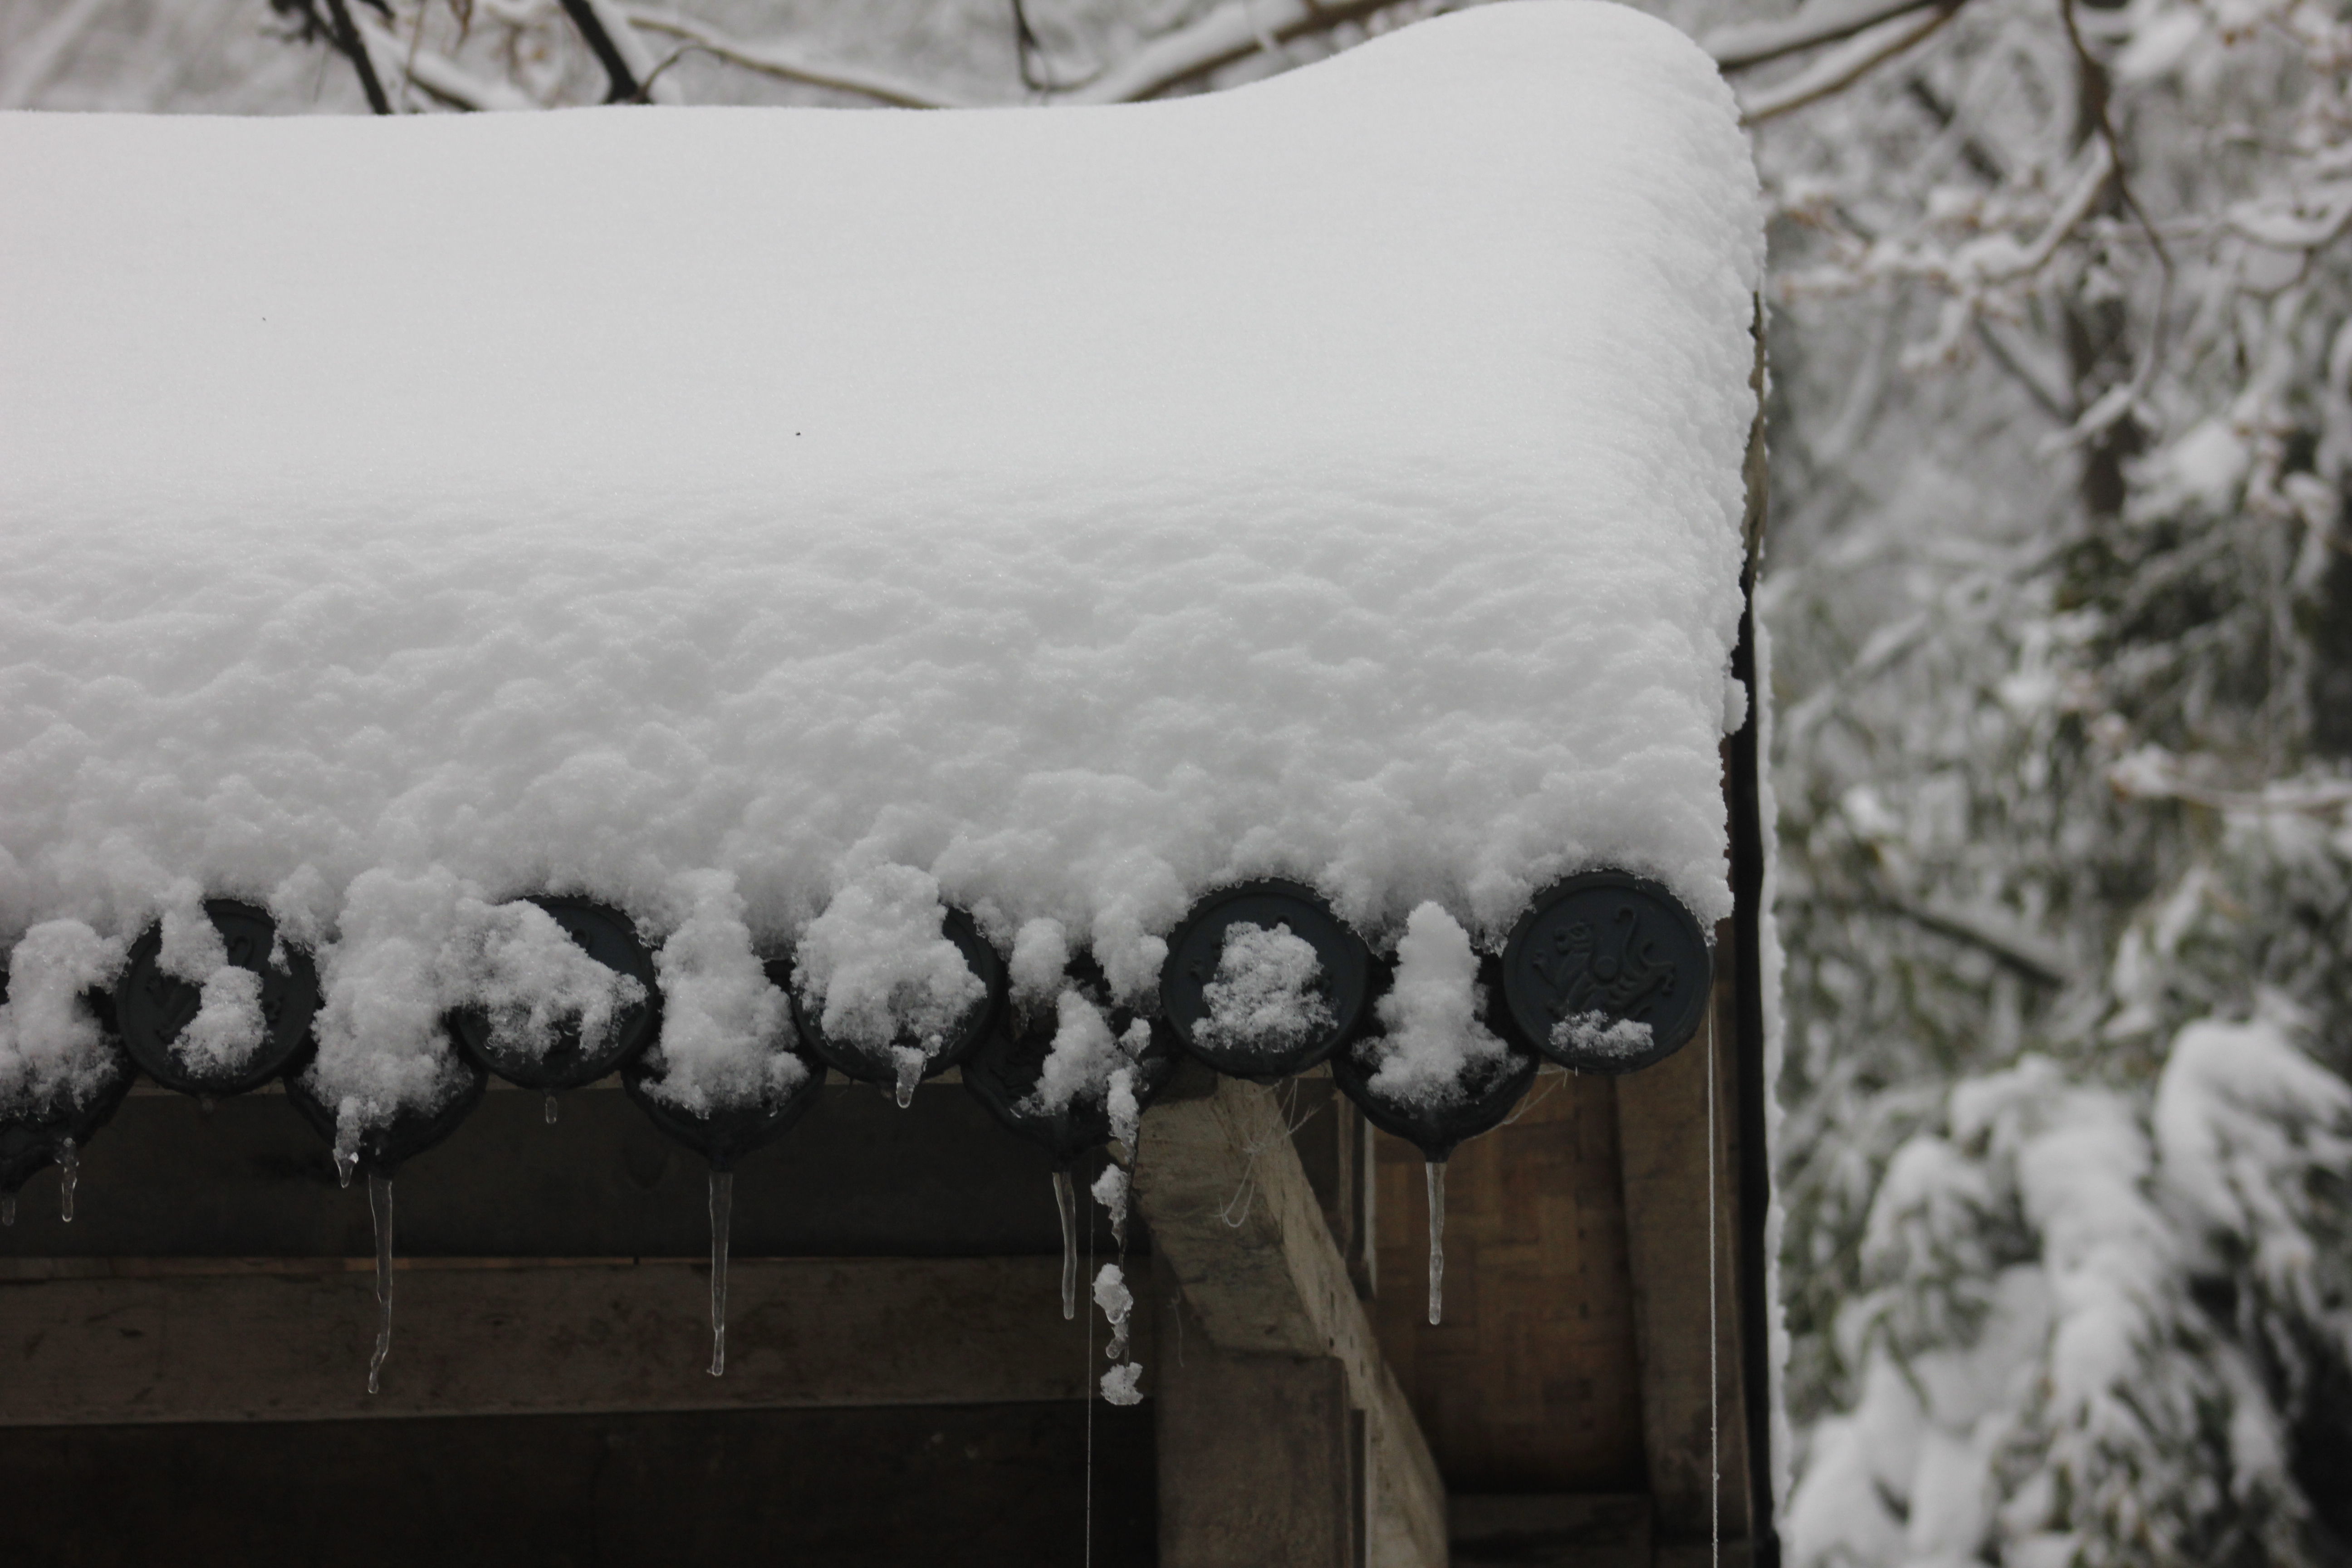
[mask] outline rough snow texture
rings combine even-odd
[[[1607,1014],[1595,1011],[1578,1015],[1555,1022],[1549,1040],[1555,1048],[1573,1049],[1590,1058],[1615,1060],[1632,1060],[1650,1049],[1654,1036],[1649,1024],[1631,1019],[1613,1019]]]
[[[617,973],[590,955],[554,918],[534,904],[518,901],[492,908],[461,906],[457,939],[443,963],[451,969],[451,991],[487,1015],[492,1045],[501,1055],[543,1059],[567,1031],[576,1031],[583,1054],[593,1055],[607,1047],[623,1010],[646,999],[646,988],[638,979]]]
[[[192,881],[183,881],[163,907],[157,964],[163,973],[200,987],[198,1012],[168,1045],[172,1056],[187,1068],[233,1073],[247,1066],[267,1035],[260,974],[230,963],[221,932],[202,908],[200,889]],[[274,949],[271,958],[283,963],[282,942]]]
[[[101,936],[81,921],[61,919],[37,925],[16,944],[7,973],[7,1000],[0,1005],[0,1113],[79,1103],[108,1084],[109,1076],[101,1026],[82,997],[87,991],[110,987],[119,976],[127,957],[127,942]]]
[[[955,943],[942,933],[946,913],[937,879],[901,864],[871,867],[846,884],[803,935],[793,980],[806,1007],[817,1014],[825,1037],[846,1044],[920,1051],[926,1059],[937,1054],[971,1009],[983,1000],[987,990]]]
[[[1476,983],[1477,959],[1465,928],[1439,905],[1428,902],[1413,910],[1397,948],[1393,984],[1375,1009],[1385,1034],[1369,1042],[1379,1064],[1369,1081],[1373,1090],[1389,1099],[1431,1107],[1459,1100],[1479,1069],[1499,1061],[1507,1051],[1504,1042],[1479,1021],[1480,990]]]
[[[1214,974],[1202,989],[1209,1014],[1193,1027],[1202,1044],[1271,1054],[1295,1049],[1328,1029],[1335,1020],[1330,1006],[1315,985],[1322,968],[1314,946],[1281,924],[1270,930],[1245,921],[1229,925]]]
[[[693,910],[655,955],[664,1004],[661,1037],[662,1075],[647,1081],[648,1091],[696,1113],[778,1101],[804,1080],[809,1068],[792,1050],[798,1042],[785,994],[767,978],[742,919],[742,901],[730,875],[709,871],[695,880]]]
[[[1077,990],[1063,990],[1056,998],[1055,1029],[1034,1098],[1046,1112],[1058,1112],[1076,1100],[1108,1100],[1115,1137],[1132,1147],[1135,1120],[1139,1113],[1132,1089],[1132,1066],[1150,1042],[1150,1021],[1140,1017],[1131,1020],[1123,1035],[1115,1035],[1102,1010]]]
[[[1484,7],[1399,30],[1323,64],[1224,95],[1137,107],[948,113],[625,110],[383,121],[0,117],[0,941],[59,918],[128,935],[183,881],[268,904],[288,931],[326,944],[321,1069],[358,1099],[430,1086],[438,917],[453,898],[579,892],[625,909],[657,941],[693,914],[698,878],[731,875],[760,943],[797,938],[865,868],[930,877],[1001,944],[1044,918],[1097,953],[1121,1000],[1150,990],[1172,922],[1220,879],[1297,876],[1375,934],[1429,900],[1492,938],[1556,875],[1606,863],[1661,878],[1707,923],[1729,911],[1717,754],[1735,631],[1760,204],[1731,97],[1700,50],[1661,22],[1609,4]]]

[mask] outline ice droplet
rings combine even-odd
[[[1123,1270],[1118,1264],[1104,1264],[1092,1287],[1093,1300],[1104,1311],[1112,1330],[1112,1336],[1105,1353],[1108,1360],[1123,1362],[1127,1357],[1133,1297],[1124,1279]]]
[[[391,1342],[394,1285],[394,1203],[392,1180],[371,1173],[367,1184],[376,1245],[375,1271],[376,1295],[380,1309],[378,1331],[369,1367],[367,1391],[372,1396],[379,1392],[380,1372],[388,1355]]]
[[[916,1088],[928,1063],[928,1058],[922,1050],[901,1047],[892,1049],[897,1067],[896,1098],[898,1108],[905,1109],[909,1106]]]
[[[341,1185],[346,1188],[350,1186],[359,1161],[359,1154],[356,1147],[347,1149],[339,1145],[331,1153]]]
[[[1061,1299],[1065,1321],[1075,1320],[1077,1279],[1076,1210],[1075,1184],[1068,1170],[1056,1170],[1053,1176],[1054,1190],[1059,1213],[1064,1247]]]
[[[1428,1256],[1428,1321],[1433,1326],[1442,1321],[1444,1259],[1443,1238],[1444,1217],[1445,1166],[1444,1161],[1431,1160],[1425,1165],[1430,1228]]]
[[[79,1151],[74,1140],[69,1137],[60,1140],[55,1156],[60,1170],[60,1215],[63,1223],[71,1224],[75,1215],[75,1202],[79,1167]]]
[[[557,1123],[559,1111],[557,1095],[551,1091],[546,1094],[544,1100],[544,1121],[546,1125],[553,1125]]]
[[[714,1377],[723,1375],[725,1363],[728,1274],[731,1213],[732,1173],[713,1168],[709,1175],[709,1204],[710,1228],[712,1356],[708,1373]]]
[[[1140,1363],[1129,1363],[1110,1369],[1102,1374],[1100,1387],[1104,1399],[1113,1405],[1130,1406],[1139,1403],[1142,1396],[1137,1385],[1142,1370]]]
[[[1090,1189],[1092,1196],[1108,1214],[1115,1242],[1122,1256],[1127,1240],[1127,1225],[1130,1183],[1128,1172],[1114,1162],[1107,1164]]]

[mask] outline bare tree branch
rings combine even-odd
[[[1940,0],[1924,14],[1900,17],[1852,37],[1845,46],[1823,55],[1792,79],[1758,92],[1743,104],[1743,123],[1753,125],[1835,94],[1892,58],[1904,53],[1937,30],[1956,14],[1961,0]]]
[[[1818,896],[1818,902],[1831,908],[1849,910],[1883,910],[1927,931],[1978,949],[2030,981],[2063,990],[2080,980],[2075,965],[2053,944],[2035,933],[2018,928],[2000,914],[1933,905],[1906,896],[1880,879],[1879,884],[1864,891],[1861,897]]]
[[[696,19],[677,13],[631,7],[625,14],[636,27],[682,39],[686,47],[738,67],[772,77],[861,96],[900,108],[955,108],[955,101],[928,89],[861,68],[817,60],[782,45],[736,40]],[[681,51],[672,51],[673,61]],[[667,68],[667,60],[656,71]]]
[[[1894,19],[1936,5],[1956,4],[1958,0],[1814,0],[1792,16],[1767,22],[1736,24],[1712,31],[1699,41],[1725,72],[1733,72],[1844,39]]]
[[[1090,104],[1147,100],[1261,51],[1361,18],[1394,4],[1395,0],[1231,0],[1188,26],[1153,40],[1127,59],[1063,97],[1060,101]]]
[[[352,63],[373,114],[390,115],[394,110],[372,57],[372,51],[356,26],[346,0],[326,0],[331,20],[327,31],[332,43]]]
[[[609,85],[606,102],[680,101],[674,83],[653,83],[656,65],[642,39],[637,37],[625,12],[613,0],[558,0],[605,71]]]
[[[354,28],[368,53],[378,79],[403,79],[443,104],[464,111],[513,111],[537,109],[541,106],[510,84],[477,76],[436,52],[401,43],[384,25],[363,14],[352,17]]]

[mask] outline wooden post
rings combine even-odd
[[[1710,1003],[1717,1026],[1655,1067],[1615,1080],[1627,1231],[1641,1372],[1645,1455],[1658,1563],[1705,1562],[1715,1526],[1718,1484],[1724,1564],[1745,1564],[1751,1535],[1748,1428],[1740,1310],[1736,1075],[1730,1046],[1735,980],[1724,974]],[[1707,1099],[1710,1037],[1715,1040],[1714,1191],[1710,1205]],[[1713,1215],[1714,1401],[1709,1399],[1709,1215]]]
[[[1274,1090],[1202,1073],[1179,1080],[1145,1117],[1137,1168],[1138,1197],[1152,1235],[1156,1306],[1169,1318],[1153,1378],[1159,1407],[1162,1568],[1233,1568],[1257,1563],[1349,1563],[1358,1559],[1380,1568],[1438,1568],[1446,1562],[1445,1494],[1425,1441],[1380,1351],[1348,1268],[1297,1155]],[[1318,1521],[1291,1517],[1311,1508]]]

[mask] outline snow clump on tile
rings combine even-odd
[[[798,949],[794,984],[827,1038],[872,1048],[918,1052],[924,1061],[937,1055],[987,993],[959,946],[944,934],[945,910],[936,878],[911,866],[885,864],[872,868],[843,887],[822,914],[806,928]]]
[[[268,1027],[262,1005],[263,976],[229,962],[224,937],[202,906],[200,891],[194,881],[183,881],[163,910],[157,964],[162,973],[200,988],[199,1010],[169,1044],[171,1057],[188,1068],[231,1073],[241,1070],[265,1042]],[[283,963],[282,946],[273,949],[272,957]]]
[[[311,1093],[336,1112],[338,1156],[351,1154],[365,1129],[390,1123],[404,1109],[427,1113],[450,1102],[470,1081],[445,1026],[446,1013],[467,999],[452,981],[446,950],[467,895],[459,881],[445,870],[408,875],[376,869],[355,879],[345,898],[340,940],[320,952],[321,1005],[314,1022],[319,1051],[303,1075]]]
[[[742,919],[743,904],[730,876],[705,872],[689,884],[692,910],[655,955],[665,1005],[658,1046],[663,1070],[646,1081],[646,1090],[697,1114],[775,1102],[804,1081],[809,1068],[791,1048],[798,1042],[784,992],[767,978]]]
[[[1554,1048],[1575,1052],[1586,1058],[1608,1061],[1631,1061],[1651,1049],[1654,1034],[1649,1023],[1633,1019],[1618,1019],[1598,1010],[1578,1014],[1555,1022],[1549,1037]]]
[[[1314,946],[1282,924],[1270,929],[1239,921],[1227,928],[1215,973],[1202,989],[1209,1015],[1193,1026],[1195,1035],[1206,1045],[1272,1053],[1295,1049],[1328,1029],[1335,1020],[1329,1004],[1317,984],[1323,969]]]
[[[1061,992],[1055,1001],[1055,1029],[1034,1098],[1047,1113],[1060,1112],[1078,1100],[1105,1102],[1110,1111],[1114,1138],[1132,1147],[1139,1108],[1134,1096],[1134,1066],[1150,1042],[1150,1023],[1136,1016],[1122,1034],[1116,1034],[1102,1009],[1074,987]]]
[[[112,985],[124,965],[128,945],[120,939],[102,936],[80,921],[67,919],[36,924],[16,945],[6,974],[6,1000],[0,1003],[0,1111],[41,1110],[80,1104],[110,1085],[121,1068],[108,1048],[101,1024],[84,998],[86,993]]]
[[[1444,908],[1433,902],[1416,907],[1398,944],[1393,984],[1377,1005],[1376,1015],[1386,1034],[1370,1044],[1377,1067],[1368,1081],[1376,1094],[1429,1109],[1460,1100],[1476,1074],[1504,1060],[1507,1047],[1479,1019],[1483,990],[1476,984],[1478,963],[1465,928]]]
[[[582,1053],[592,1056],[606,1048],[624,1012],[646,999],[646,988],[636,977],[620,973],[594,958],[546,910],[523,900],[491,906],[472,899],[461,900],[442,962],[445,989],[487,1016],[492,1046],[500,1055],[542,1060],[567,1035],[576,1035]]]

